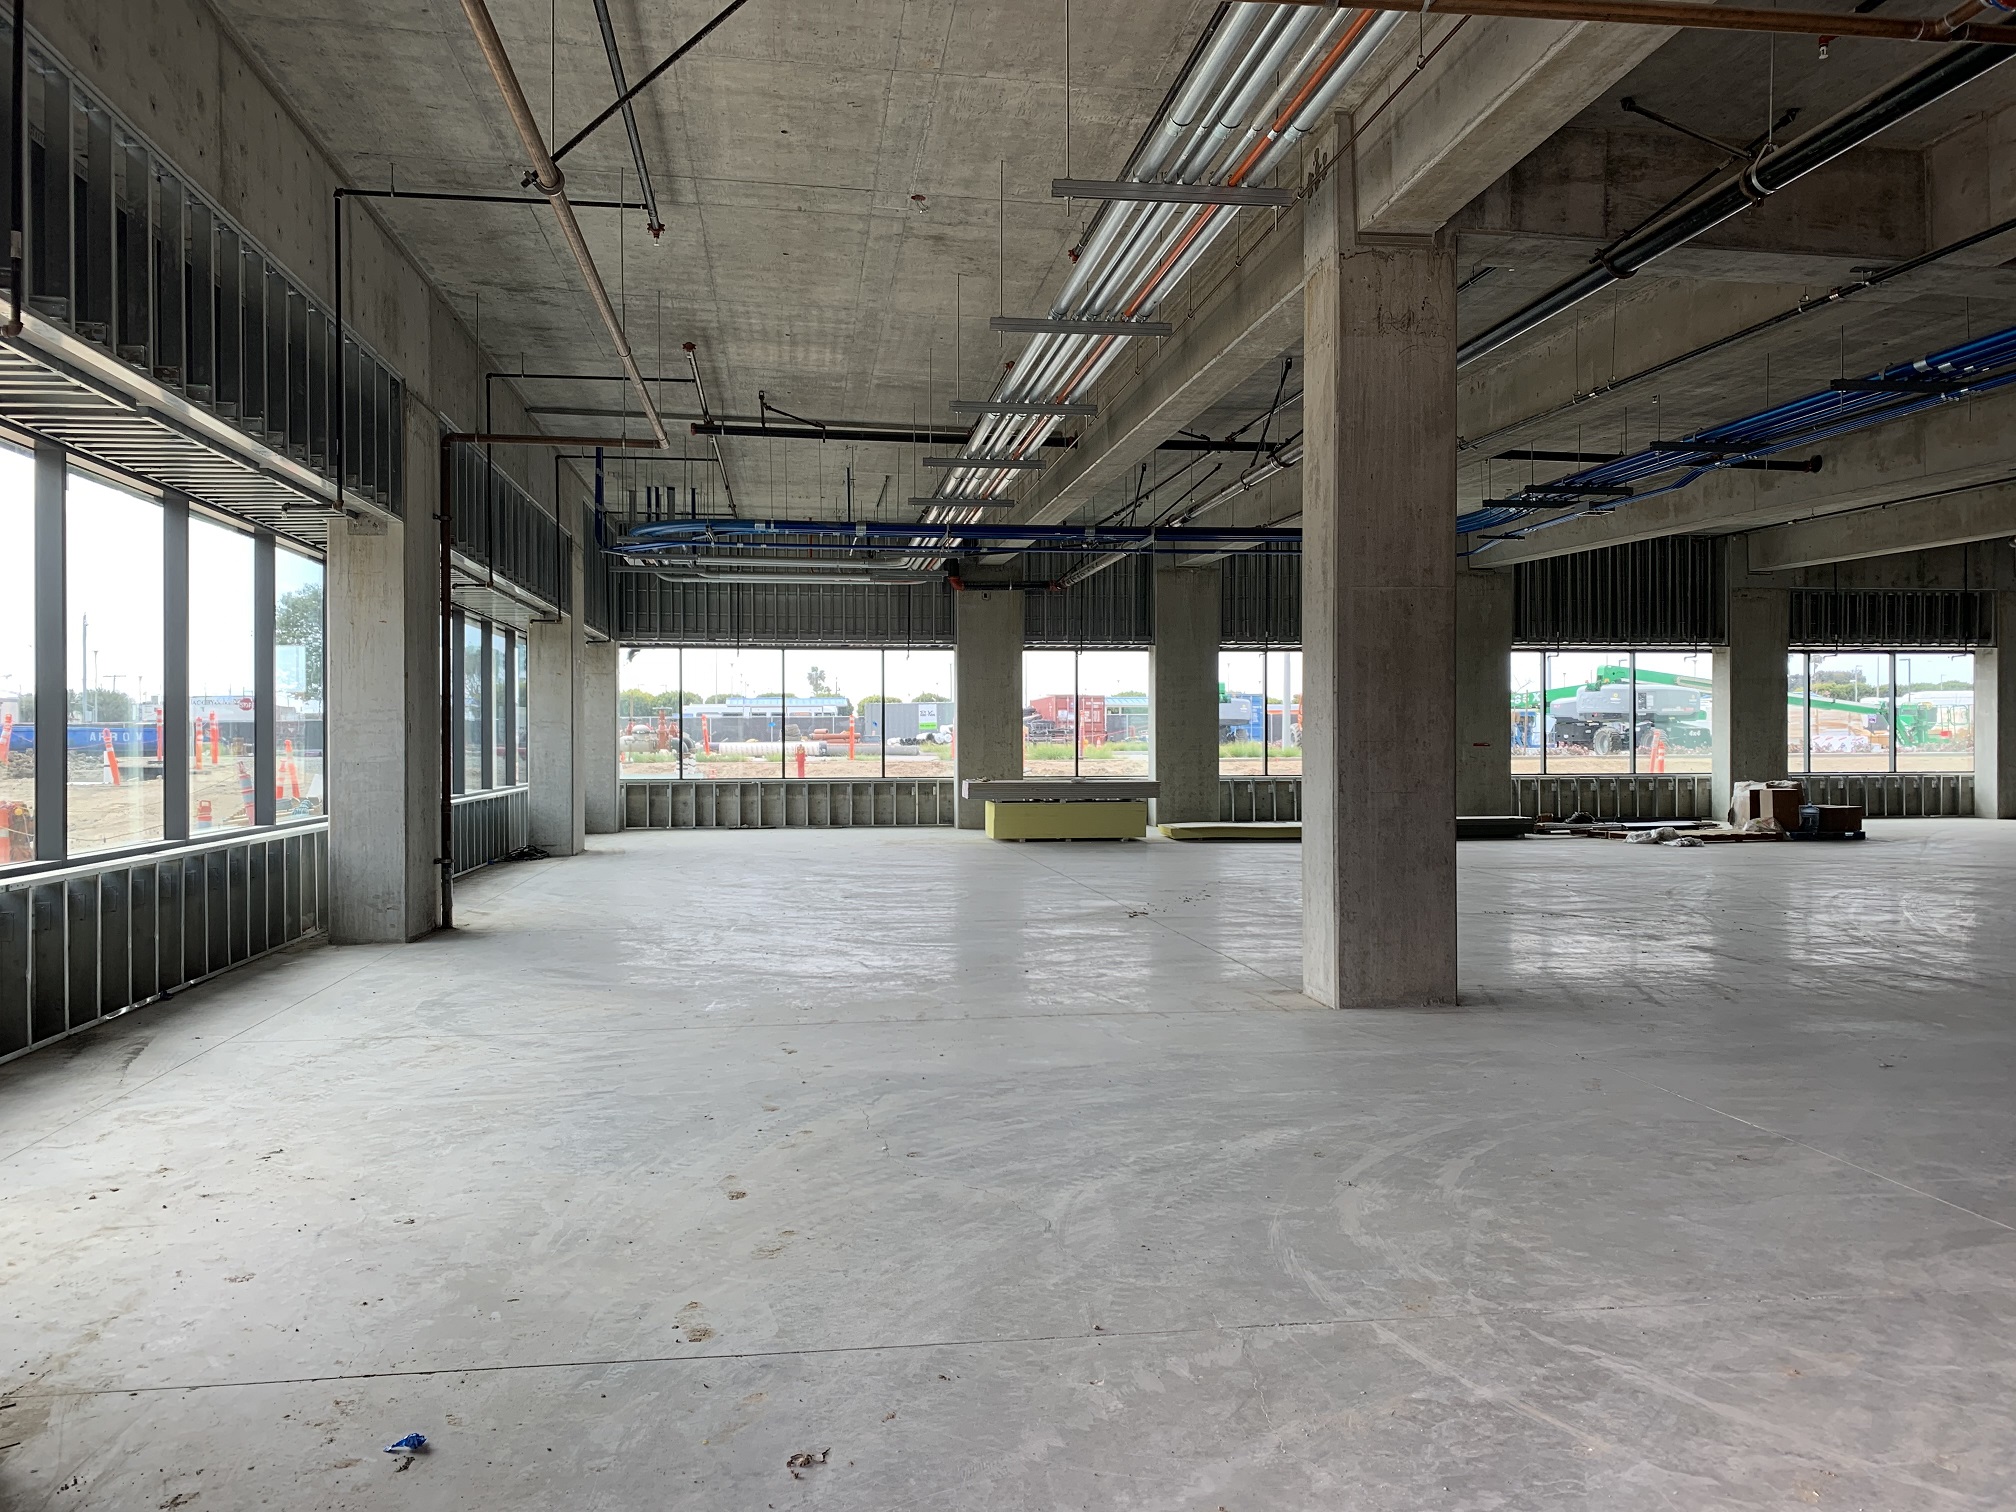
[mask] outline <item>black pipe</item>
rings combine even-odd
[[[1740,342],[1929,265],[2016,230],[2016,217],[2010,217],[1964,238],[1884,268],[1864,278],[1803,299],[1795,305],[1745,327],[1634,372],[1596,386],[1531,417],[1502,425],[1476,438],[1459,439],[1459,451],[1472,451],[1497,437],[1535,425],[1592,400],[1600,398]],[[1752,461],[1729,466],[1755,466]]]
[[[1978,44],[1956,49],[1860,101],[1776,151],[1769,151],[1673,210],[1598,252],[1591,267],[1458,346],[1458,367],[1478,359],[1686,243],[2006,61],[2012,49]]]
[[[516,195],[449,192],[424,192],[377,189],[340,188],[335,192],[340,197],[358,197],[375,199],[530,205],[544,207],[550,202],[544,198]],[[579,199],[569,196],[570,203],[578,208],[648,209],[644,204],[618,200]]]
[[[7,336],[21,333],[25,274],[25,229],[26,124],[25,74],[26,70],[25,0],[15,0],[13,12],[12,63],[13,106],[11,131],[10,216],[11,233],[9,254],[12,310],[6,329]]]
[[[647,211],[647,230],[655,241],[663,233],[664,225],[659,214],[649,170],[632,103],[625,97],[621,106],[627,135]],[[627,84],[607,0],[594,0],[594,5],[614,84],[619,96],[626,96]]]
[[[566,142],[549,155],[555,164],[632,100],[655,80],[694,48],[745,4],[748,0],[730,0],[729,4],[631,87],[621,92],[615,102],[601,112]]]

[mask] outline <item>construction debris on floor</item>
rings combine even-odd
[[[1746,783],[1736,784],[1727,823],[1698,819],[1598,820],[1583,812],[1564,821],[1543,813],[1534,824],[1533,833],[1547,837],[1578,837],[1686,847],[1709,844],[1785,840],[1829,840],[1858,841],[1866,838],[1863,807],[1856,805],[1818,805],[1805,803],[1803,785],[1796,782]]]

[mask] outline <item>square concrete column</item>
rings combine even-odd
[[[337,944],[394,943],[418,938],[439,926],[442,870],[440,866],[441,720],[438,535],[433,526],[437,448],[417,427],[408,437],[408,525],[377,518],[331,521],[325,577],[327,672],[325,789],[329,819],[329,936]]]
[[[577,732],[583,727],[586,648],[585,630],[578,611],[584,600],[581,553],[570,538],[573,613],[532,624],[528,638],[531,841],[552,855],[571,856],[582,851],[585,834],[585,773]]]
[[[1976,815],[2004,819],[2016,818],[2016,591],[1995,594],[1995,622],[1998,641],[2009,640],[2010,646],[1983,647],[1976,652],[1974,710]]]
[[[957,594],[955,638],[955,778],[961,784],[968,779],[1013,779],[1022,776],[1023,746],[1022,704],[1023,596],[1016,590],[969,588]],[[956,825],[964,830],[985,828],[984,802],[959,798],[955,808]]]
[[[1510,571],[1481,571],[1459,566],[1456,572],[1456,812],[1460,815],[1498,815],[1516,812],[1511,793],[1510,730],[1510,660],[1514,630],[1514,577]]]
[[[1157,823],[1214,822],[1219,818],[1219,719],[1220,571],[1217,565],[1186,569],[1167,557],[1157,557],[1154,578],[1154,637],[1150,665],[1150,769],[1161,790],[1153,809]]]
[[[613,641],[589,643],[585,648],[581,723],[577,731],[577,745],[583,774],[585,832],[591,834],[615,833],[622,828],[621,795],[619,788],[619,737],[618,694],[621,648]]]
[[[1456,999],[1455,692],[1456,279],[1453,247],[1444,237],[1360,242],[1348,158],[1314,190],[1305,208],[1305,303],[1303,935],[1304,991],[1327,1006],[1346,1007],[1448,1003]]]
[[[1712,813],[1719,818],[1728,814],[1734,782],[1783,780],[1788,772],[1788,684],[1789,598],[1785,589],[1732,586],[1728,594],[1728,644],[1714,648],[1712,659]]]

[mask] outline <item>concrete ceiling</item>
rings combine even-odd
[[[1044,312],[1065,275],[1077,223],[1048,186],[1067,171],[1064,0],[836,0],[808,6],[753,0],[639,98],[638,120],[666,231],[654,244],[640,212],[582,211],[584,226],[646,372],[683,373],[682,343],[693,341],[716,413],[755,414],[759,395],[804,417],[951,424],[947,399],[985,395],[1012,347],[986,329],[990,314]],[[515,192],[524,157],[459,5],[449,0],[350,0],[337,10],[305,0],[215,0],[357,185]],[[506,368],[612,373],[613,353],[544,210],[417,203],[377,207]],[[1093,177],[1116,175],[1210,17],[1211,0],[1073,0],[1068,171]],[[934,478],[915,462],[937,448],[748,440],[722,443],[743,512],[782,517],[838,511],[851,465],[857,499],[930,493]],[[569,136],[615,95],[591,0],[492,0],[496,22],[550,138]],[[634,80],[707,21],[718,0],[611,0],[624,65]],[[572,191],[582,197],[635,197],[637,180],[619,117],[563,162]],[[619,411],[619,417],[541,416],[549,430],[639,433],[622,385],[525,381],[527,403]],[[720,502],[704,467],[638,463],[635,480],[702,485],[702,508]],[[691,388],[667,387],[665,410],[691,411]]]

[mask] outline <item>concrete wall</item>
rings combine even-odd
[[[1219,809],[1218,684],[1220,573],[1218,567],[1182,568],[1168,557],[1156,558],[1154,597],[1155,638],[1150,657],[1151,771],[1160,788],[1153,810],[1157,823],[1216,821]]]
[[[576,736],[584,791],[584,822],[586,834],[616,833],[623,827],[620,803],[618,707],[621,650],[614,642],[594,642],[584,646],[581,724]]]
[[[1304,548],[1303,962],[1306,994],[1330,1007],[1365,1007],[1454,1001],[1456,989],[1455,738],[1455,265],[1447,244],[1367,245],[1357,239],[1350,173],[1330,174],[1310,196],[1306,209]]]
[[[1975,775],[1976,813],[1985,818],[2016,819],[2016,592],[1999,592],[1996,607],[1998,631],[2004,646],[1977,651],[1975,665]]]
[[[1456,575],[1456,812],[1460,815],[1507,814],[1511,800],[1510,729],[1508,693],[1514,622],[1513,574],[1458,568]]]
[[[1787,661],[1789,605],[1784,590],[1733,586],[1728,595],[1728,644],[1713,651],[1713,814],[1726,815],[1734,782],[1782,780],[1787,776]]]
[[[960,783],[972,778],[1010,779],[1022,776],[1022,668],[1024,603],[1022,593],[1013,590],[969,588],[957,596],[955,664],[955,776]],[[959,798],[957,810],[957,826],[968,830],[985,828],[984,802]]]

